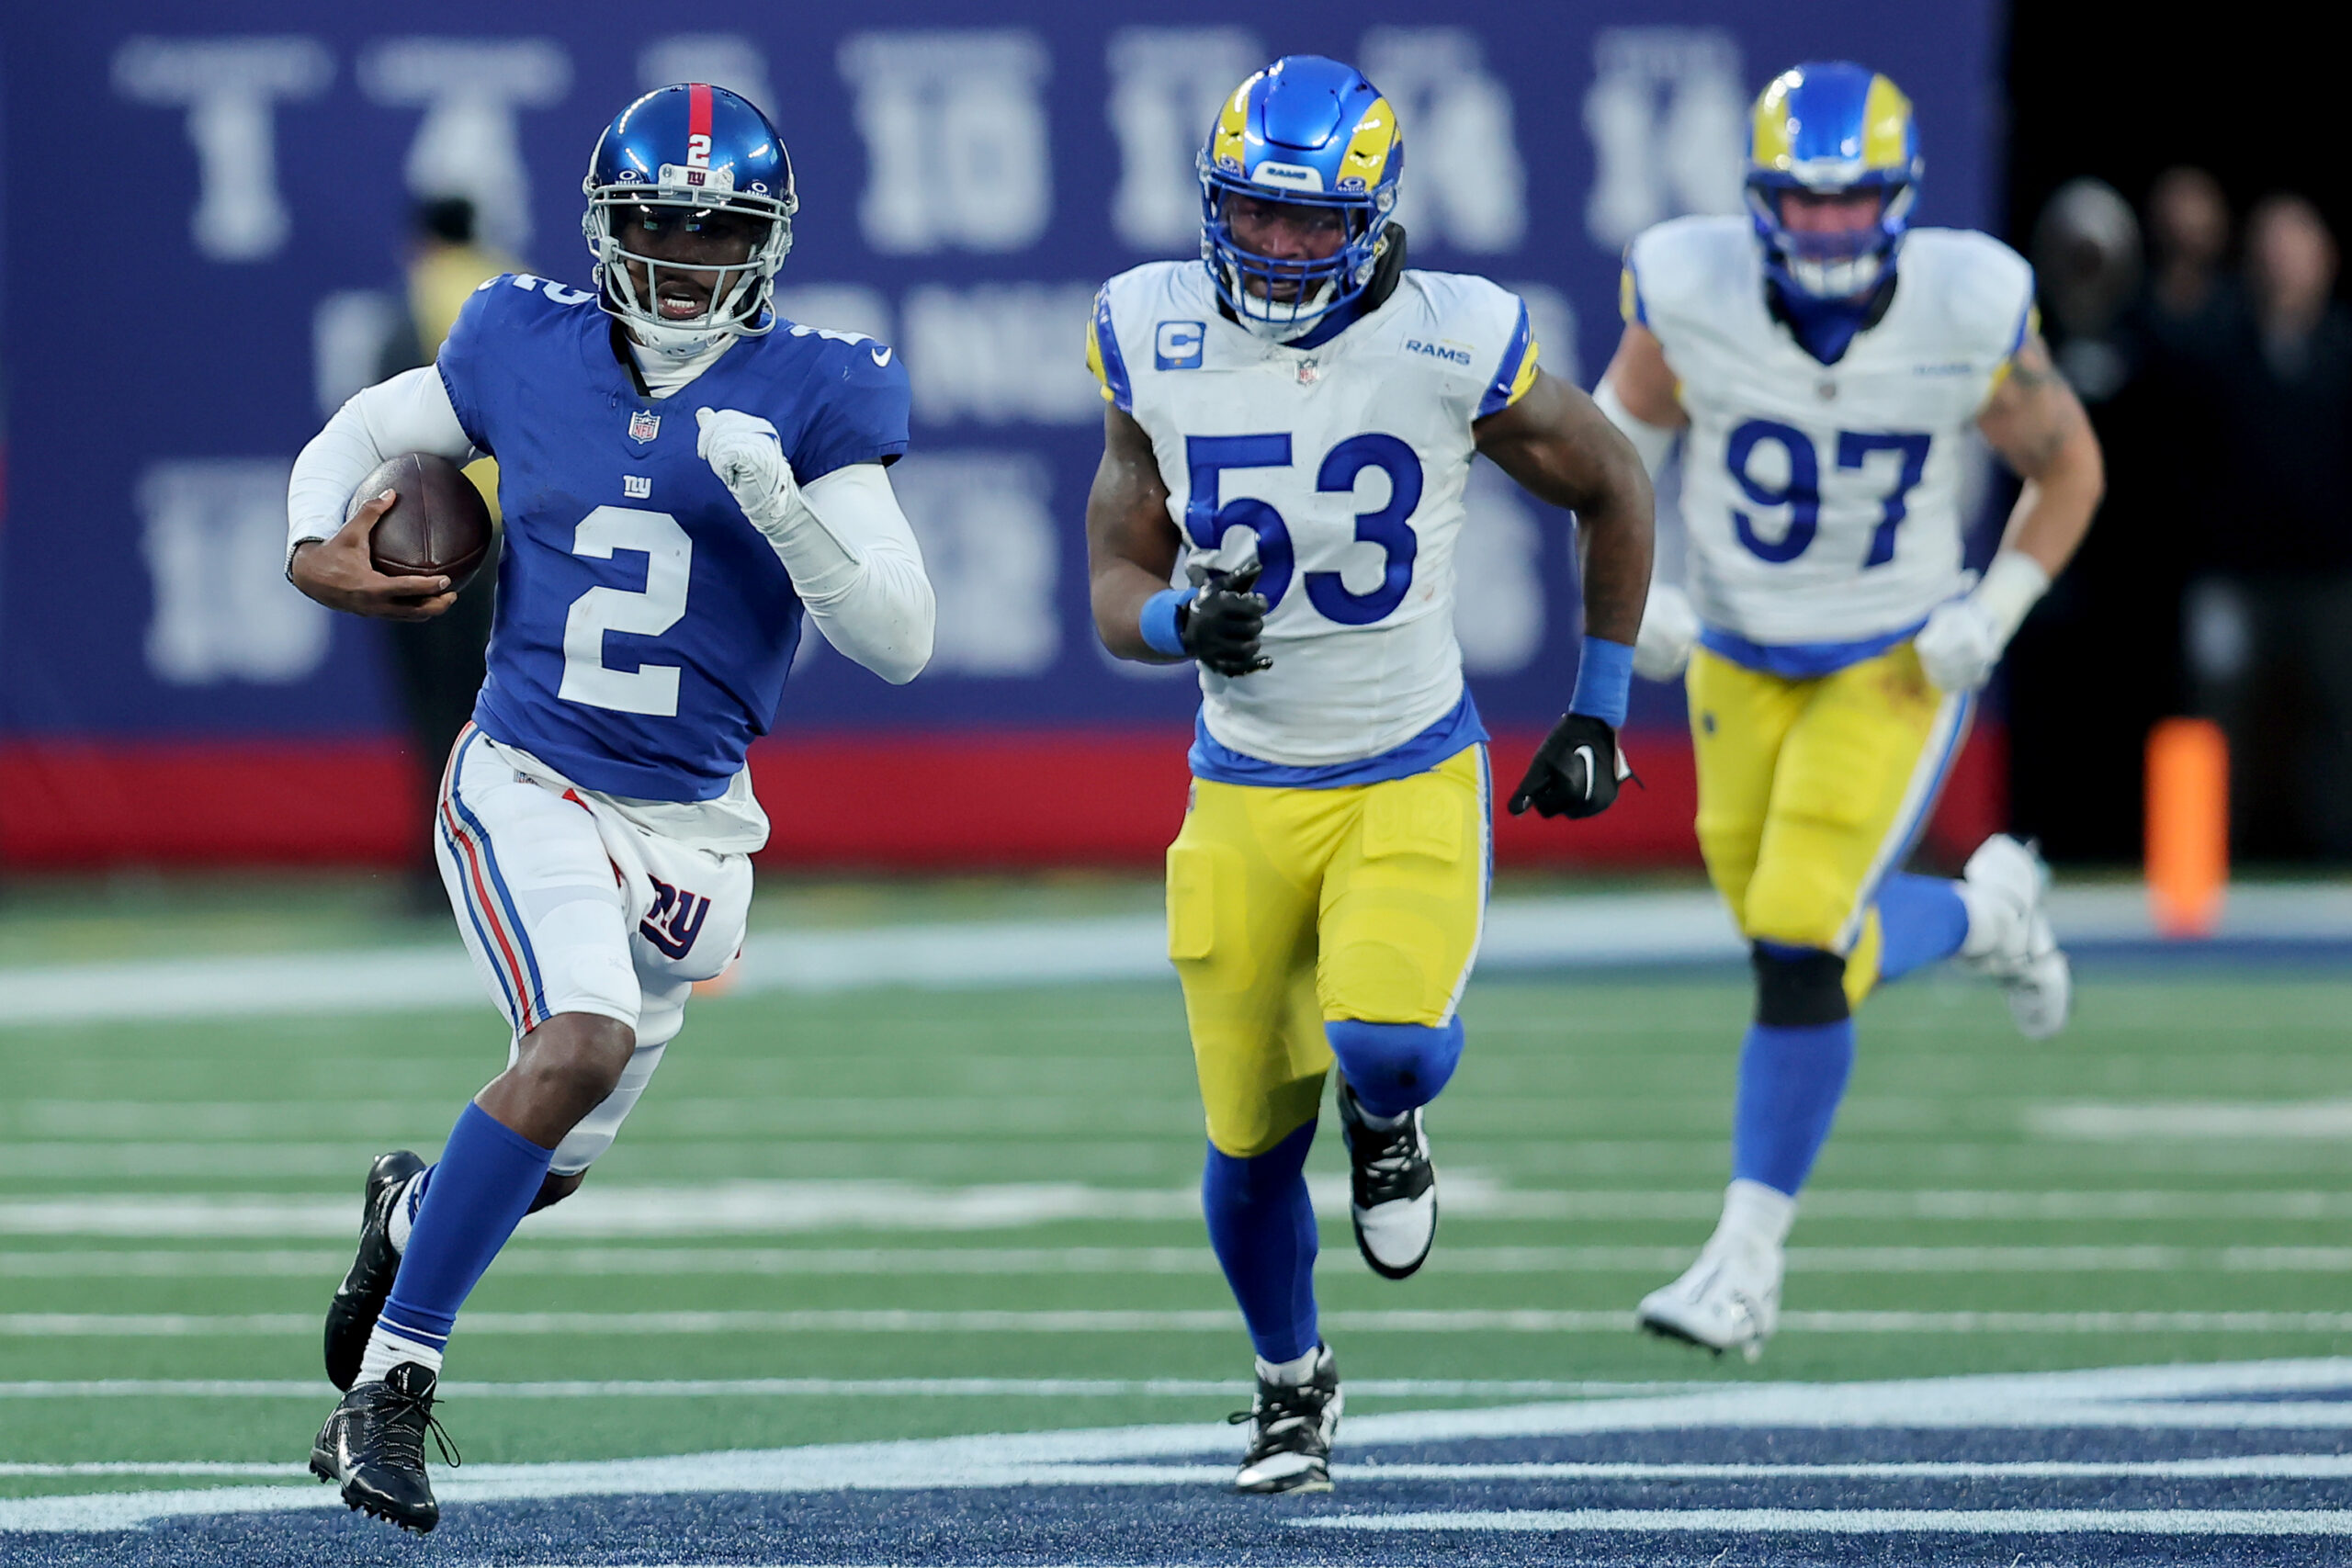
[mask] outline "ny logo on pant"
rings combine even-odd
[[[656,879],[650,879],[655,894],[651,908],[639,928],[640,934],[673,961],[684,959],[693,947],[707,917],[712,900]]]

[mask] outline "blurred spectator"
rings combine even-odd
[[[2259,203],[2247,221],[2245,292],[2212,319],[2211,345],[2190,344],[2210,383],[2208,441],[2221,456],[2222,478],[2190,552],[2198,574],[2186,599],[2185,632],[2197,705],[2225,726],[2233,749],[2233,838],[2239,853],[2257,858],[2352,858],[2352,315],[2333,299],[2338,260],[2335,242],[2315,207],[2298,195],[2275,195]]]
[[[434,818],[442,763],[470,714],[485,673],[485,659],[494,611],[495,554],[440,617],[416,625],[384,623],[411,749],[424,790],[417,822],[427,828]],[[473,204],[462,197],[424,200],[414,209],[412,248],[406,265],[408,319],[387,344],[379,380],[433,361],[467,299],[483,280],[520,268],[513,260],[477,243]],[[422,913],[445,913],[446,902],[427,835],[424,857],[413,874],[412,900]],[[484,458],[467,469],[498,518],[496,464]]]
[[[2044,209],[2034,229],[2032,251],[2048,331],[2060,369],[2087,406],[2104,402],[2117,394],[2131,376],[2133,356],[2123,318],[2138,291],[2142,276],[2141,226],[2126,200],[2110,186],[2096,179],[2077,178],[2060,187]]]
[[[2128,862],[2139,859],[2142,757],[2146,735],[2155,721],[2179,712],[2184,701],[2178,665],[2180,551],[2166,545],[2187,524],[2188,513],[2176,494],[2183,464],[2165,448],[2168,407],[2165,354],[2149,326],[2141,225],[2122,196],[2104,182],[2083,177],[2059,187],[2036,219],[2031,242],[2046,336],[2057,365],[2082,399],[2108,457],[2109,490],[2099,518],[2077,557],[2013,644],[2006,689],[2013,822],[2057,859]],[[2160,266],[2181,250],[2160,234],[2154,239]]]
[[[2222,266],[2230,239],[2230,214],[2222,189],[2214,176],[2203,169],[2185,166],[2167,170],[2154,182],[2148,196],[2148,229],[2155,266],[2150,298],[2153,315],[2169,321],[2190,321],[2203,315],[2222,289]]]

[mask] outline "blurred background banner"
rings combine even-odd
[[[1187,8],[1107,0],[1083,6],[887,4],[728,12],[725,31],[666,31],[645,7],[576,4],[481,6],[244,4],[232,14],[176,4],[23,7],[7,24],[5,138],[14,164],[66,200],[6,214],[7,489],[0,558],[0,865],[402,861],[424,829],[401,716],[382,628],[311,605],[282,580],[283,490],[292,455],[413,333],[403,275],[418,210],[455,197],[472,202],[479,243],[567,286],[587,284],[579,176],[600,126],[640,89],[691,77],[731,86],[770,111],[792,149],[803,203],[779,300],[792,318],[895,344],[913,378],[915,446],[893,475],[940,592],[937,656],[918,683],[894,690],[813,641],[756,761],[786,863],[927,865],[1155,861],[1182,810],[1192,678],[1108,660],[1086,614],[1081,505],[1100,449],[1100,402],[1081,363],[1081,325],[1100,281],[1139,262],[1195,253],[1199,203],[1192,160],[1221,94],[1278,52],[1325,51],[1360,63],[1398,107],[1408,152],[1403,210],[1416,265],[1485,273],[1527,297],[1548,367],[1589,386],[1613,345],[1618,252],[1638,229],[1677,213],[1737,211],[1746,104],[1770,73],[1808,56],[1865,59],[1912,94],[1927,141],[1924,222],[1985,226],[1998,208],[1996,11],[1982,0],[1924,8],[1822,3],[1803,15],[1719,1],[1535,8],[1506,3]],[[1462,558],[1460,629],[1476,695],[1511,773],[1569,692],[1578,619],[1566,523],[1482,464]],[[1650,789],[1577,831],[1506,822],[1505,858],[1695,862],[1679,692],[1644,688],[1634,754]],[[1962,844],[1998,819],[1997,736],[1984,734],[1946,803]]]

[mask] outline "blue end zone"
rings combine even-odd
[[[1215,1427],[1165,1427],[871,1444],[579,1465],[496,1466],[441,1473],[446,1519],[428,1545],[322,1504],[325,1491],[266,1490],[295,1511],[209,1514],[198,1493],[0,1502],[0,1556],[12,1565],[171,1562],[283,1568],[402,1563],[759,1564],[1357,1563],[1704,1564],[2335,1562],[2352,1551],[2352,1364],[2341,1360],[1840,1385],[1755,1384],[1656,1396],[1353,1418],[1345,1429],[1333,1494],[1251,1499],[1227,1492],[1235,1438]],[[74,1530],[74,1508],[135,1513],[165,1496],[166,1517],[142,1529]]]

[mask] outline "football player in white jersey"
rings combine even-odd
[[[1680,440],[1689,589],[1653,588],[1635,667],[1651,679],[1686,673],[1699,782],[1698,835],[1712,877],[1752,944],[1758,999],[1739,1065],[1730,1185],[1720,1224],[1691,1269],[1640,1303],[1640,1322],[1653,1332],[1754,1357],[1777,1323],[1784,1244],[1802,1186],[1827,1134],[1855,1055],[1852,1010],[1877,984],[1951,955],[2002,984],[2018,1027],[2031,1039],[2055,1034],[2067,1018],[2071,976],[2041,906],[2048,874],[2030,848],[2003,835],[1986,840],[1956,883],[1901,872],[1965,734],[1974,701],[2019,623],[2085,536],[2104,482],[2098,441],[2036,331],[2031,268],[2001,243],[1973,231],[1906,227],[1921,166],[1910,104],[1890,80],[1853,63],[1803,64],[1771,82],[1755,104],[1747,217],[1676,219],[1637,236],[1626,254],[1623,336],[1596,399],[1657,469]],[[1979,581],[1963,574],[1961,490],[1973,426],[2026,481],[1997,551]]]
[[[1625,771],[1617,744],[1651,559],[1651,493],[1636,454],[1581,393],[1540,371],[1523,303],[1484,278],[1404,269],[1404,231],[1391,222],[1403,151],[1392,108],[1356,70],[1317,56],[1291,56],[1248,79],[1227,99],[1201,159],[1205,262],[1157,262],[1112,278],[1097,299],[1087,355],[1106,398],[1104,456],[1087,504],[1091,598],[1100,637],[1118,657],[1201,666],[1192,805],[1168,859],[1169,950],[1182,978],[1208,1128],[1204,1203],[1211,1237],[1257,1349],[1258,1391],[1238,1486],[1258,1493],[1323,1487],[1341,1402],[1335,1366],[1319,1336],[1312,1287],[1317,1232],[1303,1172],[1327,1073],[1336,1057],[1359,1250],[1379,1274],[1402,1279],[1419,1268],[1434,1235],[1437,1191],[1419,1111],[1453,1074],[1464,1040],[1456,1008],[1477,946],[1488,877],[1489,798],[1484,730],[1464,683],[1453,628],[1453,565],[1470,462],[1484,454],[1531,491],[1580,516],[1586,631],[1574,694],[1511,801],[1512,810],[1584,818],[1608,807]]]

